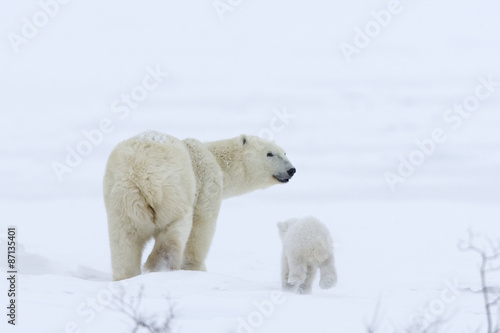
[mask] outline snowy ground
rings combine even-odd
[[[466,237],[468,227],[495,240],[500,237],[500,84],[483,85],[484,80],[500,81],[499,3],[491,1],[402,1],[389,22],[348,62],[341,50],[342,43],[354,44],[357,26],[362,30],[374,20],[371,12],[390,8],[389,1],[310,2],[288,1],[231,1],[235,7],[221,20],[211,1],[193,1],[180,4],[115,0],[102,3],[75,1],[54,8],[44,27],[14,50],[11,33],[22,35],[23,18],[41,17],[41,5],[35,0],[0,4],[0,107],[2,111],[0,157],[0,245],[5,254],[8,225],[18,226],[17,322],[14,328],[2,313],[1,332],[131,332],[134,323],[108,305],[111,293],[135,296],[144,288],[140,312],[154,321],[165,319],[172,305],[174,332],[365,332],[378,303],[381,311],[379,332],[398,332],[417,323],[421,313],[431,322],[440,312],[451,317],[442,331],[469,332],[485,322],[480,296],[461,291],[456,285],[478,288],[477,256],[457,251],[457,241]],[[235,136],[241,133],[271,135],[285,150],[298,171],[291,183],[224,201],[207,264],[208,272],[173,272],[142,275],[120,284],[111,282],[107,227],[101,187],[106,158],[117,142],[150,128],[177,136],[212,140]],[[280,244],[275,223],[281,219],[312,214],[326,222],[334,238],[339,284],[327,292],[315,287],[311,296],[280,294],[279,269]],[[429,139],[437,127],[445,137],[408,178],[391,190],[383,175],[388,171],[397,175],[400,155],[407,160],[418,148],[414,141]],[[86,134],[104,123],[112,124],[60,181],[53,169],[54,162],[66,163],[68,152],[84,144]],[[149,71],[167,72],[140,102],[127,107],[121,96],[135,92]],[[481,100],[466,117],[447,122],[443,117],[454,104],[473,102],[479,87]],[[3,312],[7,312],[7,280],[0,288]],[[292,115],[276,123],[276,113]],[[0,260],[0,269],[7,272],[6,259]],[[491,277],[491,283],[498,286],[499,275]]]

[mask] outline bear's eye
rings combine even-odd
[[[267,155],[267,157],[272,157],[275,155],[273,153],[269,152]]]

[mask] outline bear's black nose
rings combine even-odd
[[[287,171],[287,172],[290,177],[291,177],[296,173],[296,169],[294,168],[292,168]]]

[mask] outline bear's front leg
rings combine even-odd
[[[155,236],[155,245],[144,266],[144,270],[150,272],[181,270],[183,254],[192,224],[192,214],[187,214],[186,216],[169,224],[166,228],[158,232]]]
[[[218,199],[206,208],[197,207],[197,208],[193,217],[193,226],[184,251],[184,255],[182,269],[185,270],[206,271],[205,260],[208,254],[215,231],[216,223],[220,207],[221,201],[222,200]]]

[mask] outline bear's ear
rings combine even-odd
[[[242,144],[245,145],[247,144],[247,137],[244,135],[242,135],[241,140],[242,140]]]
[[[278,230],[281,232],[279,233],[283,233],[287,231],[287,226],[286,222],[278,222],[277,224]]]

